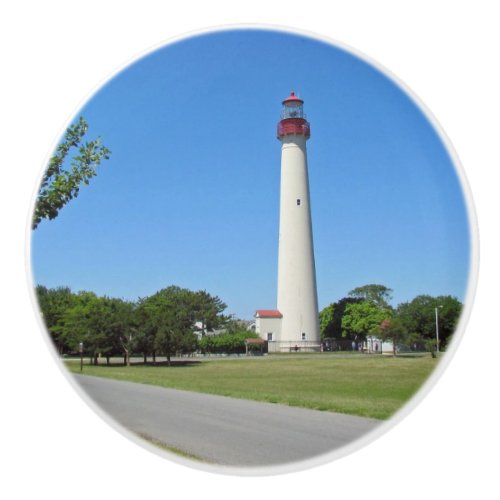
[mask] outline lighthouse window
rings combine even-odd
[[[267,340],[269,341],[273,341],[273,334],[274,333],[270,332],[268,333],[267,334]]]
[[[302,104],[288,104],[286,105],[285,105],[282,111],[281,116],[282,119],[295,118],[305,118],[305,117]]]
[[[299,199],[296,200],[297,206],[300,206],[301,204],[301,200]]]
[[[302,340],[306,340],[306,333],[304,332],[302,332]]]

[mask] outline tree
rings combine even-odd
[[[342,330],[342,321],[347,305],[361,302],[362,299],[349,297],[344,297],[338,301],[327,306],[320,312],[320,326],[321,338],[324,339],[328,338],[337,340],[344,339],[350,339],[350,335],[345,331]]]
[[[376,305],[381,308],[390,308],[389,302],[392,298],[392,292],[393,290],[383,285],[375,284],[363,285],[365,286],[358,287],[352,290],[348,293],[349,297],[360,299],[372,302]]]
[[[203,337],[207,331],[216,329],[226,322],[229,319],[221,314],[228,307],[218,296],[212,296],[204,290],[195,292],[192,292],[192,310],[195,316],[195,320],[201,322],[201,332]]]
[[[397,345],[399,345],[409,341],[410,338],[409,333],[405,326],[398,316],[383,320],[379,326],[378,331],[378,335],[382,341],[391,340],[393,347],[393,356],[397,356]]]
[[[326,337],[331,338],[331,336],[327,334],[330,333],[330,325],[332,325],[334,314],[335,306],[333,303],[323,308],[319,313],[320,335],[323,341]]]
[[[141,301],[140,307],[146,323],[145,327],[153,339],[154,350],[166,354],[168,366],[171,364],[171,356],[178,352],[190,352],[196,348],[196,337],[193,333],[196,315],[193,305],[196,301],[194,292],[173,285]]]
[[[72,199],[78,196],[79,190],[82,184],[89,185],[89,179],[97,175],[97,168],[103,159],[109,159],[111,151],[101,144],[100,138],[80,144],[88,129],[88,125],[84,118],[80,117],[78,122],[68,127],[63,140],[56,149],[56,153],[52,156],[43,177],[37,198],[31,228],[36,229],[42,219],[52,219],[56,218],[60,210],[64,206]],[[73,149],[78,148],[71,159],[69,167],[64,169],[64,165]]]
[[[392,311],[387,308],[383,308],[379,307],[373,302],[365,300],[357,303],[347,304],[342,319],[342,329],[344,337],[350,335],[351,337],[364,339],[369,335],[377,332],[382,322],[392,316]]]
[[[156,361],[156,353],[154,345],[154,335],[155,331],[149,321],[149,315],[147,310],[147,306],[145,306],[145,299],[140,299],[134,310],[134,346],[137,351],[143,354],[143,358],[144,364],[146,364],[148,355],[152,355],[154,364]]]
[[[104,304],[97,295],[92,292],[80,292],[74,295],[74,300],[72,306],[65,311],[63,321],[63,327],[61,335],[64,340],[73,352],[77,351],[81,341],[84,346],[85,352],[89,354],[95,365],[98,361],[98,355],[111,353],[112,348],[106,335],[106,323],[107,319],[104,313]]]
[[[129,366],[131,354],[135,345],[135,340],[134,336],[135,332],[134,317],[134,303],[115,298],[104,297],[100,299],[100,313],[102,316],[102,328],[106,339],[107,349],[107,359],[109,365],[109,356],[119,353],[123,355],[125,365]]]
[[[38,285],[35,290],[36,295],[43,321],[54,344],[61,355],[70,350],[70,347],[64,339],[63,333],[64,325],[64,319],[66,311],[74,304],[74,296],[69,287],[61,287],[50,289],[42,285]]]
[[[439,333],[440,347],[445,347],[449,342],[456,328],[462,309],[462,305],[454,296],[441,296],[433,297],[429,295],[419,295],[409,302],[403,303],[398,306],[397,311],[399,317],[408,331],[415,334],[423,339],[431,340],[436,338],[436,324],[435,309],[438,308]]]

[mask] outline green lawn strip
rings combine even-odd
[[[319,355],[306,355],[270,356],[259,358],[213,360],[185,366],[155,366],[133,365],[129,367],[84,365],[84,374],[212,394],[283,404],[321,410],[338,412],[386,420],[411,398],[436,366],[436,360],[429,356],[411,358],[362,355],[340,356],[333,354]],[[79,363],[67,362],[68,369],[79,373]]]

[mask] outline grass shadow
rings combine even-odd
[[[164,361],[156,361],[154,364],[151,360],[145,363],[142,361],[134,361],[130,363],[129,367],[168,367],[175,368],[191,366],[199,366],[202,362],[198,360],[172,360],[169,365],[167,361]],[[109,368],[111,369],[116,368],[123,368],[127,367],[124,363],[116,362],[112,362],[108,364],[106,362],[102,362],[97,365],[92,365],[87,362],[84,362],[84,367],[88,367]]]
[[[130,364],[133,366],[137,366],[160,367],[177,367],[196,366],[201,365],[202,361],[196,360],[172,360],[169,365],[167,361],[157,361],[156,363],[150,362],[145,363],[143,362],[136,362]]]

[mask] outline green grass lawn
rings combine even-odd
[[[343,355],[324,353],[320,354],[298,354],[200,361],[187,361],[169,367],[165,365],[154,366],[138,364],[127,367],[118,364],[93,366],[85,363],[83,370],[84,374],[193,391],[337,412],[381,419],[387,419],[392,415],[413,396],[435,367],[438,360],[432,359],[430,355],[393,357],[376,355]],[[80,373],[80,361],[67,361],[66,366],[75,373]]]

